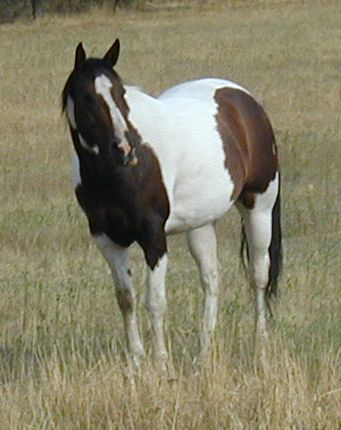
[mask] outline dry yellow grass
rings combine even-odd
[[[289,3],[260,1],[245,7],[216,6],[209,8],[151,13],[121,12],[114,17],[99,11],[78,17],[45,17],[34,23],[23,22],[0,27],[0,164],[0,241],[0,430],[48,429],[341,429],[341,415],[340,190],[340,59],[341,7],[338,2]],[[60,92],[73,63],[74,48],[81,39],[91,54],[100,56],[116,37],[120,37],[123,47],[118,70],[126,81],[137,85],[154,94],[171,85],[187,79],[210,75],[230,78],[248,87],[265,106],[273,123],[278,140],[283,172],[283,221],[286,258],[275,322],[272,326],[266,359],[253,354],[253,299],[238,262],[239,222],[236,212],[229,214],[219,227],[221,294],[219,318],[211,364],[200,371],[191,363],[198,350],[197,339],[201,299],[196,270],[179,236],[170,241],[171,258],[168,282],[167,336],[171,354],[171,376],[162,379],[147,361],[138,372],[131,370],[125,361],[121,319],[113,297],[110,276],[103,260],[88,239],[86,222],[76,204],[70,185],[70,140],[66,126],[60,115]],[[134,275],[140,298],[139,315],[147,349],[151,346],[147,319],[143,309],[143,288],[145,273],[140,251],[133,249]]]

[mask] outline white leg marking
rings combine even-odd
[[[75,130],[77,129],[75,117],[74,101],[73,100],[69,95],[67,98],[67,116],[70,124],[73,129]]]
[[[127,248],[122,247],[113,242],[104,234],[97,236],[93,236],[93,239],[111,268],[112,273],[116,288],[116,293],[119,306],[123,316],[126,337],[128,349],[133,355],[140,356],[144,355],[143,347],[139,335],[136,316],[136,295],[132,283],[129,265],[129,257]]]
[[[201,355],[204,356],[209,351],[214,330],[216,325],[218,301],[218,292],[219,288],[218,281],[217,256],[217,251],[216,236],[213,224],[209,224],[197,229],[189,231],[187,235],[188,243],[190,251],[195,260],[200,271],[202,285],[204,293],[204,306],[200,341],[201,343]]]
[[[167,263],[168,259],[167,254],[164,254],[158,262],[153,271],[149,269],[148,276],[148,282],[145,303],[146,308],[149,314],[154,337],[154,341],[153,345],[155,358],[164,361],[167,357],[167,352],[164,341],[164,317],[166,310],[166,295],[165,280],[167,268]]]
[[[271,181],[267,189],[264,193],[256,195],[255,205],[253,209],[248,209],[239,204],[238,206],[244,221],[245,231],[248,243],[249,255],[249,270],[251,282],[256,292],[256,326],[260,334],[266,336],[266,311],[265,292],[269,277],[270,258],[268,250],[271,242],[272,234],[272,209],[275,203],[277,195],[279,182],[277,173],[273,181]]]
[[[254,287],[256,295],[256,322],[258,331],[264,335],[266,332],[266,311],[265,294],[269,271],[270,261],[268,250],[271,240],[271,211],[265,212],[252,212],[256,209],[252,210],[243,215],[246,235],[247,236],[249,253],[249,272],[252,285]]]

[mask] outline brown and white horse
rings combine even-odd
[[[146,295],[146,308],[149,313],[154,337],[154,355],[163,360],[167,357],[163,329],[166,301],[165,280],[167,264],[167,234],[186,232],[190,251],[199,267],[204,295],[204,306],[200,339],[202,355],[208,352],[216,323],[218,292],[218,283],[215,223],[235,204],[241,214],[244,234],[247,240],[250,279],[256,293],[256,321],[258,330],[266,335],[266,298],[275,293],[281,262],[280,183],[276,145],[271,125],[264,111],[247,90],[230,81],[215,79],[204,79],[187,82],[169,89],[156,99],[134,87],[124,86],[118,74],[113,70],[119,55],[119,43],[117,39],[102,59],[87,58],[81,42],[76,49],[74,69],[67,80],[62,97],[63,109],[66,113],[75,150],[74,181],[76,196],[88,219],[91,236],[109,265],[115,282],[117,298],[123,317],[128,349],[134,357],[145,354],[136,319],[136,297],[132,282],[128,251],[130,245],[136,241],[143,249],[148,269],[148,283]]]

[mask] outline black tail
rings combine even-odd
[[[277,197],[272,212],[272,235],[271,242],[269,248],[270,262],[269,275],[269,279],[268,284],[266,290],[266,294],[268,298],[273,296],[277,296],[278,290],[278,280],[281,272],[282,266],[282,243],[281,220],[281,201],[280,197],[281,181],[279,173],[278,192]]]
[[[282,243],[281,220],[281,208],[280,189],[281,183],[279,174],[278,191],[276,200],[272,210],[272,236],[269,248],[270,263],[269,272],[269,279],[266,288],[266,298],[276,297],[278,293],[278,281],[282,267]],[[241,241],[240,256],[244,270],[247,266],[245,262],[249,260],[249,253],[246,235],[244,225],[242,220]]]
[[[242,217],[241,219],[241,236],[240,255],[240,260],[243,268],[247,273],[247,263],[249,260],[249,252],[245,230],[243,219]]]

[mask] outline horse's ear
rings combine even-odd
[[[80,42],[77,47],[75,53],[75,63],[74,68],[77,69],[80,67],[85,60],[86,59],[86,55],[85,51],[81,42]]]
[[[119,39],[116,39],[114,43],[107,52],[103,58],[111,68],[113,68],[117,62],[120,50],[120,44]]]

